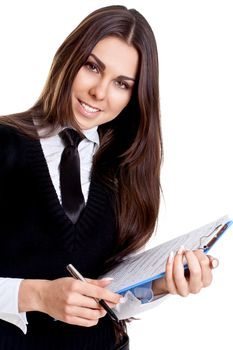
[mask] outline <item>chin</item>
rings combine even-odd
[[[77,122],[81,130],[89,129],[94,127],[98,125],[98,124],[95,123],[90,121],[91,122],[86,121],[88,122],[84,122],[79,119],[81,118],[76,118],[76,122]]]

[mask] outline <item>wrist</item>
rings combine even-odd
[[[43,311],[44,308],[43,297],[45,294],[46,287],[50,281],[46,280],[34,280],[24,279],[20,284],[18,295],[18,304],[19,312],[38,311],[44,312]]]
[[[152,289],[155,296],[162,294],[164,294],[168,293],[168,288],[167,290],[166,282],[165,278],[161,278],[154,280],[152,284]]]

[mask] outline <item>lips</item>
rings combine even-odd
[[[94,113],[102,111],[98,108],[90,105],[86,103],[81,100],[78,99],[79,102],[84,109],[87,113]]]

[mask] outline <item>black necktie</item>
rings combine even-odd
[[[61,156],[60,167],[60,177],[61,197],[63,208],[67,215],[73,223],[76,223],[81,212],[85,205],[84,199],[81,187],[80,176],[80,160],[78,150],[78,145],[82,139],[80,135],[73,129],[66,128],[58,134],[62,139],[65,145],[65,147]]]

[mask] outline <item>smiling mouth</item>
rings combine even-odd
[[[82,101],[78,99],[79,102],[86,112],[90,113],[94,113],[102,111],[101,110],[92,106],[89,105]]]

